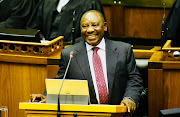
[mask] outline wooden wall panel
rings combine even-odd
[[[108,26],[109,32],[111,36],[123,36],[124,34],[124,8],[121,6],[104,6],[104,10]]]
[[[164,11],[164,9],[160,8],[144,8],[128,7],[108,5],[104,5],[104,10],[109,28],[110,36],[122,36],[138,38],[148,38],[159,39],[161,38],[162,22]],[[166,16],[167,16],[169,9],[167,9],[166,11],[165,9]]]
[[[163,9],[159,9],[145,8],[132,8],[127,7],[124,11],[125,11],[125,23],[125,36],[129,37],[152,38],[156,38],[154,39],[161,38],[162,22],[164,11]]]
[[[111,30],[112,25],[111,20],[112,22],[112,15],[111,11],[112,13],[111,8],[110,6],[104,6],[103,9],[104,7],[105,18],[106,16],[106,21],[108,26],[108,30],[111,35],[112,33],[112,28]]]

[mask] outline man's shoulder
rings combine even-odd
[[[67,53],[73,51],[77,50],[78,49],[82,48],[82,47],[84,43],[85,42],[81,41],[80,42],[73,44],[75,45],[70,45],[63,49],[62,51]]]
[[[115,47],[119,48],[124,47],[131,47],[132,45],[128,43],[120,41],[116,41],[107,39],[106,42],[109,43]]]

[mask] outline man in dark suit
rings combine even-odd
[[[28,20],[27,28],[34,29],[39,29],[46,40],[51,40],[59,36],[64,36],[63,43],[64,41],[64,45],[69,44],[71,44],[72,40],[72,30],[73,26],[75,28],[74,33],[74,37],[75,39],[79,37],[81,37],[80,32],[80,28],[79,26],[80,20],[82,16],[86,11],[91,10],[97,10],[103,13],[104,15],[104,13],[100,0],[41,0],[31,17],[29,21]],[[65,5],[60,9],[62,10],[58,10],[59,7],[57,7],[62,5]],[[75,18],[75,20],[73,23],[73,18]],[[68,3],[60,3],[63,2],[63,1]]]
[[[93,104],[101,104],[105,103],[106,104],[119,105],[119,104],[128,106],[128,112],[133,113],[139,101],[141,92],[143,88],[142,85],[142,80],[138,71],[137,70],[135,61],[131,46],[130,44],[125,43],[121,42],[117,42],[109,40],[103,37],[105,33],[103,32],[107,30],[107,26],[104,20],[103,16],[100,12],[93,10],[87,12],[82,16],[80,25],[81,31],[81,36],[85,40],[76,44],[63,49],[61,53],[60,68],[56,77],[57,78],[63,78],[70,56],[70,52],[73,51],[74,53],[71,63],[68,70],[66,78],[69,79],[84,79],[88,80],[89,89],[90,97],[90,102]],[[98,50],[96,55],[96,57],[98,53],[102,65],[97,68],[96,65],[99,64],[94,57],[95,55],[93,51],[95,46]],[[45,96],[39,95],[32,96],[34,101],[36,97],[41,97],[43,100],[40,102],[45,102]],[[99,90],[99,86],[101,89],[103,86],[103,93]],[[97,81],[97,77],[103,78]],[[103,95],[101,97],[101,92]],[[101,86],[97,85],[100,84]]]
[[[165,35],[163,35],[162,42],[163,40],[162,44],[163,42],[162,47],[166,42],[168,40],[172,40],[171,46],[174,46],[179,47],[180,45],[180,39],[179,41],[180,35],[180,14],[179,16],[180,12],[180,1],[178,0],[176,0],[172,6],[169,12],[165,22],[165,26],[163,27],[163,31],[165,31]]]
[[[25,28],[26,24],[30,17],[35,6],[35,4],[34,0],[1,0],[0,3],[0,28]]]

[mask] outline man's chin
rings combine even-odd
[[[99,44],[98,42],[89,42],[89,45],[95,46]]]
[[[97,44],[97,42],[88,42],[89,45],[96,46]]]

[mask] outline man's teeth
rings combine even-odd
[[[91,36],[87,36],[90,38],[95,38],[95,35]]]

